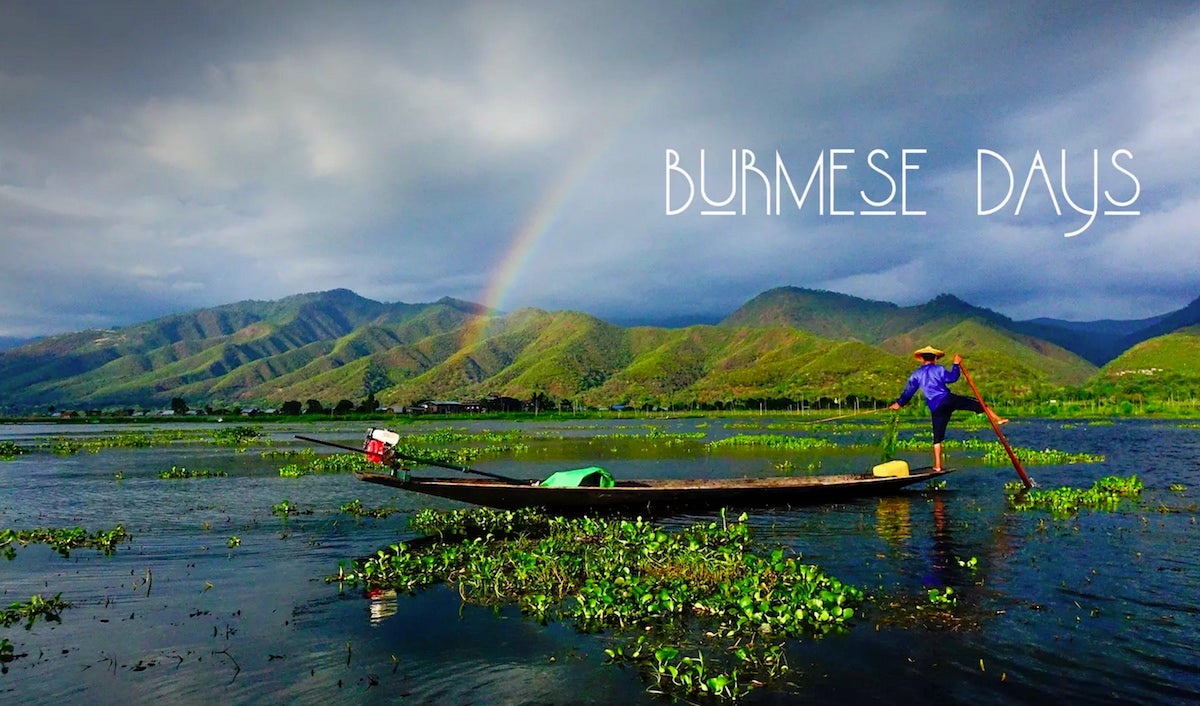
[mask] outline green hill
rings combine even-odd
[[[450,297],[424,304],[378,303],[345,290],[301,294],[274,301],[247,301],[165,317],[115,330],[79,332],[40,339],[0,352],[0,405],[12,411],[54,404],[61,407],[166,406],[174,396],[199,404],[279,406],[285,400],[361,400],[371,391],[380,402],[408,404],[421,399],[505,396],[526,400],[536,395],[604,408],[614,404],[724,407],[765,404],[776,406],[849,399],[888,401],[896,396],[914,365],[910,351],[928,344],[962,354],[985,395],[1006,399],[1035,399],[1084,384],[1100,393],[1154,394],[1199,379],[1196,326],[1139,343],[1100,370],[1065,348],[1029,334],[1005,317],[944,294],[922,305],[905,307],[833,293],[786,287],[763,292],[718,324],[682,328],[620,327],[580,312],[525,309],[502,315]],[[1190,320],[1190,309],[1154,318],[1154,325]]]
[[[167,403],[172,396],[237,401],[260,399],[281,390],[280,379],[326,371],[406,342],[418,343],[440,328],[456,328],[479,311],[477,306],[449,299],[424,305],[386,304],[365,299],[345,289],[291,296],[277,301],[247,301],[171,316],[115,330],[83,332],[47,338],[0,354],[0,396],[9,407],[67,403],[82,406]]]
[[[1140,342],[1104,366],[1088,383],[1087,389],[1096,395],[1143,399],[1194,399],[1200,395],[1200,325],[1193,325],[1171,333]]]
[[[1080,384],[1096,372],[1095,366],[1061,347],[1015,331],[1011,319],[944,294],[922,305],[905,307],[830,292],[783,287],[764,292],[736,311],[723,322],[722,326],[786,326],[805,330],[820,336],[842,340],[855,340],[876,346],[898,357],[907,358],[913,350],[931,344],[950,353],[958,352],[977,363],[988,380],[1002,375],[1004,393],[1014,395],[1027,394],[1047,386]]]

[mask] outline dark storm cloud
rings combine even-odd
[[[1200,15],[1188,4],[1140,8],[1034,3],[968,9],[954,3],[751,4],[705,3],[98,3],[11,2],[0,5],[0,219],[0,335],[25,335],[128,322],[193,307],[344,286],[382,300],[428,301],[447,295],[480,301],[499,275],[512,275],[502,305],[576,308],[620,319],[727,311],[766,288],[791,283],[913,304],[944,290],[1015,316],[1142,316],[1181,305],[1200,293],[1200,251],[1193,229],[1198,207]],[[765,166],[778,150],[801,181],[823,149],[853,148],[837,197],[853,209],[858,188],[880,189],[863,160],[874,146],[889,150],[893,167],[902,148],[926,148],[909,197],[927,216],[885,218],[818,216],[811,201],[803,213],[710,218],[664,215],[664,151],[675,148],[694,165],[700,149],[728,161],[729,149],[752,149]],[[1023,214],[975,215],[977,147],[1011,155],[1019,190],[1035,150],[1041,150],[1054,178],[1060,148],[1076,159],[1128,148],[1142,189],[1139,218],[1101,220],[1073,239],[1062,238],[1081,218],[1054,215],[1046,192],[1033,190]],[[510,273],[498,269],[523,232],[533,244]],[[1072,160],[1068,182],[1073,194],[1087,193],[1088,168]],[[1106,185],[1129,191],[1104,161]]]

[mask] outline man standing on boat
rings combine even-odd
[[[959,395],[949,391],[947,385],[959,380],[962,355],[954,354],[952,368],[948,370],[935,362],[946,354],[930,345],[913,352],[914,357],[922,363],[911,375],[902,393],[889,408],[896,411],[909,402],[919,388],[923,393],[932,416],[934,471],[942,470],[942,444],[950,418],[954,411],[960,410],[986,414],[997,425],[1005,424],[1009,420],[1000,418],[977,398]]]

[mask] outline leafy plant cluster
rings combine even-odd
[[[344,504],[340,506],[339,511],[356,517],[368,517],[381,519],[385,518],[398,511],[397,508],[384,507],[374,508],[364,507],[359,499],[355,499],[350,502]]]
[[[108,449],[128,449],[147,448],[179,442],[243,446],[261,437],[261,432],[258,428],[249,426],[222,427],[211,433],[202,430],[156,429],[80,438],[56,437],[38,439],[38,447],[59,455],[73,455],[83,451],[94,453]]]
[[[272,515],[274,515],[286,518],[292,515],[298,515],[303,514],[308,515],[313,514],[313,510],[309,509],[301,509],[286,499],[272,506]]]
[[[774,449],[797,450],[806,450],[838,447],[836,443],[821,437],[802,437],[780,434],[741,434],[710,442],[705,446],[710,450],[729,447],[764,447]]]
[[[887,426],[881,443],[880,452],[880,462],[885,463],[894,460],[897,446],[899,422],[899,413],[893,413]]]
[[[1106,459],[1103,455],[1090,454],[1081,452],[1075,453],[1048,448],[1043,450],[1020,448],[1013,448],[1014,453],[1023,464],[1039,464],[1043,465],[1093,463],[1101,463]],[[983,457],[984,462],[993,465],[1008,465],[1011,461],[1001,445],[993,443],[987,449]]]
[[[42,543],[48,545],[64,557],[69,557],[70,550],[78,548],[92,548],[100,550],[107,556],[114,553],[118,544],[128,541],[132,538],[120,524],[111,530],[89,533],[82,528],[38,528],[26,530],[0,529],[0,555],[9,560],[15,558],[16,552],[14,544],[19,544],[23,547],[31,543]]]
[[[313,474],[332,474],[379,471],[379,466],[372,463],[360,454],[334,454],[323,456],[315,456],[304,463],[296,463],[285,465],[278,470],[281,477],[297,477]]]
[[[750,551],[751,537],[746,521],[701,523],[673,533],[645,520],[550,517],[535,511],[496,511],[483,509],[445,513],[421,511],[411,525],[436,541],[417,544],[394,544],[328,579],[410,592],[441,583],[453,583],[465,601],[487,605],[515,604],[537,620],[564,619],[586,632],[617,630],[631,636],[607,652],[611,662],[635,664],[657,689],[686,698],[703,694],[734,699],[788,671],[780,640],[846,630],[864,593],[779,550],[763,557]]]
[[[14,442],[9,441],[0,442],[0,459],[9,460],[25,453],[27,451],[22,447]]]
[[[1042,490],[1037,489],[1025,490],[1023,484],[1015,481],[1006,484],[1005,489],[1010,504],[1014,509],[1027,511],[1040,509],[1050,511],[1057,519],[1075,515],[1083,508],[1111,511],[1118,509],[1122,499],[1139,497],[1144,484],[1134,475],[1127,478],[1108,476],[1100,478],[1087,490],[1068,487]]]
[[[433,445],[445,445],[469,442],[479,442],[501,444],[514,442],[526,437],[525,433],[520,430],[500,431],[483,430],[475,432],[459,429],[441,429],[429,432],[405,434],[401,436],[401,441],[408,444]]]
[[[262,451],[260,455],[265,459],[299,459],[307,461],[311,460],[317,456],[316,451],[310,448],[294,449],[279,449],[271,448]]]
[[[212,436],[214,443],[221,445],[244,446],[259,439],[262,435],[262,430],[257,427],[246,425],[237,425],[233,426],[220,428],[213,432]]]
[[[691,432],[665,432],[656,428],[652,428],[647,433],[643,434],[623,432],[617,432],[605,434],[599,434],[588,436],[589,440],[599,441],[616,440],[649,440],[670,445],[687,441],[706,438],[707,434],[703,431]]]
[[[227,477],[228,473],[221,470],[212,470],[208,469],[192,470],[182,467],[172,466],[170,470],[159,472],[158,477],[161,479],[186,479],[197,478],[220,477]]]
[[[1043,450],[1015,447],[1012,449],[1023,464],[1063,464],[1100,463],[1106,459],[1103,455],[1070,452],[1048,448]],[[990,465],[1007,465],[1012,462],[1000,442],[968,438],[966,439],[949,439],[942,442],[945,450],[965,450],[983,452],[982,461]],[[923,433],[910,438],[896,440],[896,449],[907,451],[926,451],[932,443],[931,434]]]
[[[60,614],[65,609],[71,607],[70,603],[62,599],[60,593],[49,599],[45,599],[40,595],[35,595],[27,602],[13,602],[6,609],[0,610],[0,626],[8,627],[25,620],[25,629],[30,630],[39,617],[48,622],[61,622]],[[6,651],[11,655],[11,644],[5,640],[5,642],[10,649]],[[1,659],[4,652],[0,652]]]

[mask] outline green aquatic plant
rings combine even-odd
[[[178,430],[146,430],[148,431],[124,432],[113,435],[74,437],[59,437],[39,440],[39,447],[60,455],[72,455],[82,451],[93,453],[108,449],[141,449],[183,440],[197,440],[201,438],[200,432]]]
[[[10,460],[15,457],[26,453],[26,449],[11,441],[0,442],[0,460]]]
[[[227,548],[233,548],[241,546],[241,540],[238,536],[234,535],[227,538]]]
[[[891,415],[891,419],[887,425],[881,444],[880,453],[880,462],[885,463],[895,460],[898,432],[899,413],[897,411]]]
[[[952,606],[957,605],[957,598],[953,588],[948,586],[943,589],[935,588],[928,589],[928,599],[930,604],[943,607]]]
[[[383,519],[398,511],[398,509],[386,507],[372,508],[364,507],[359,499],[354,500],[339,507],[339,511],[357,517],[367,517]]]
[[[711,695],[734,699],[787,671],[778,640],[846,630],[864,594],[779,549],[764,557],[750,551],[751,535],[744,516],[737,521],[703,523],[672,532],[643,519],[575,518],[551,517],[535,511],[462,510],[444,513],[423,510],[414,517],[411,526],[434,541],[388,546],[340,571],[327,580],[410,592],[445,583],[453,584],[465,601],[487,605],[515,604],[538,621],[564,619],[586,632],[614,631],[627,636],[624,645],[606,651],[611,661],[634,663],[652,682],[652,689],[687,697]]]
[[[29,630],[39,618],[48,622],[61,622],[61,612],[72,604],[62,599],[60,593],[49,599],[43,598],[40,594],[32,596],[28,602],[13,602],[6,609],[0,610],[0,626],[7,627],[22,621],[26,622],[25,629]]]
[[[71,549],[80,548],[95,548],[107,555],[113,554],[118,544],[129,541],[131,537],[121,524],[110,530],[89,533],[81,527],[69,528],[38,528],[26,530],[0,529],[0,554],[11,561],[15,556],[15,543],[24,546],[33,543],[46,544],[64,557],[69,557]]]
[[[464,443],[508,444],[522,439],[531,438],[532,434],[519,430],[499,431],[483,430],[471,432],[465,429],[442,429],[429,432],[404,434],[400,436],[400,443],[411,445],[446,445]]]
[[[260,456],[265,459],[297,459],[310,460],[316,457],[316,451],[310,448],[296,449],[276,449],[272,448],[261,451]]]
[[[1040,450],[1021,448],[1015,448],[1014,452],[1022,464],[1035,465],[1101,463],[1105,460],[1105,456],[1085,453],[1074,453],[1053,449]],[[993,465],[1008,465],[1012,461],[999,443],[994,443],[989,445],[983,458],[984,462]]]
[[[213,442],[219,445],[223,445],[244,446],[261,438],[262,434],[262,430],[257,427],[245,425],[238,425],[234,426],[219,428],[212,433]]]
[[[763,447],[775,449],[798,450],[805,450],[837,447],[837,443],[822,437],[802,437],[779,434],[741,434],[710,442],[705,445],[709,450],[730,447]]]
[[[378,472],[382,466],[370,462],[366,457],[360,454],[333,454],[324,456],[316,456],[304,463],[295,463],[286,465],[280,468],[279,475],[285,477],[297,477],[313,474],[333,474],[363,472]]]
[[[63,438],[65,439],[57,439],[49,443],[49,450],[56,455],[73,455],[79,452],[82,447],[78,442]]]
[[[185,479],[198,478],[221,477],[227,477],[228,473],[224,471],[204,469],[198,470],[192,470],[182,467],[172,466],[170,470],[166,471],[162,471],[157,475],[161,479]]]
[[[1085,453],[1075,453],[1052,449],[1042,450],[1014,447],[1013,451],[1022,463],[1032,465],[1098,463],[1105,461],[1105,456]],[[943,448],[947,451],[960,450],[978,452],[983,451],[982,462],[991,465],[1008,465],[1012,462],[1000,442],[970,438],[966,439],[949,439],[943,442]],[[919,433],[910,438],[897,440],[895,448],[906,451],[926,451],[933,442],[930,433]]]
[[[313,509],[301,509],[294,505],[289,500],[285,500],[272,506],[272,515],[283,517],[285,519],[292,515],[309,515],[313,514]]]
[[[1059,519],[1077,514],[1083,508],[1112,511],[1117,509],[1123,499],[1138,497],[1144,485],[1135,475],[1127,478],[1108,476],[1100,478],[1087,490],[1068,487],[1042,490],[1038,489],[1026,490],[1021,482],[1014,481],[1006,484],[1005,489],[1011,507],[1017,510],[1027,511],[1039,509],[1046,510]]]

